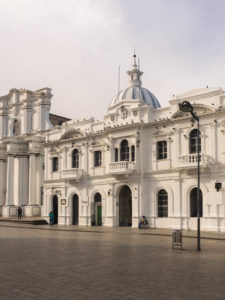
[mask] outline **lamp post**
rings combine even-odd
[[[200,154],[199,135],[199,118],[193,111],[193,106],[186,100],[179,104],[179,107],[180,111],[185,112],[191,113],[192,117],[197,121],[197,251],[201,251],[200,242]]]

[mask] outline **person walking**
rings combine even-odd
[[[21,219],[22,217],[22,210],[20,206],[18,208],[18,219]]]
[[[52,211],[50,211],[49,216],[50,222],[50,226],[53,226],[54,220],[54,215]]]

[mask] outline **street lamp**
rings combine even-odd
[[[186,100],[181,103],[179,103],[179,107],[180,111],[185,112],[191,113],[192,117],[197,121],[197,251],[199,251],[201,250],[200,245],[200,154],[199,135],[199,118],[193,111],[193,106]]]

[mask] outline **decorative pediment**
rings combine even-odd
[[[84,135],[79,131],[81,130],[77,130],[73,129],[67,131],[61,136],[60,140],[66,140],[74,138],[82,137]]]
[[[157,129],[153,135],[154,137],[163,136],[170,136],[171,134],[171,130],[168,129],[163,127],[161,127],[157,128]]]
[[[205,105],[193,104],[192,104],[194,112],[198,115],[201,115],[214,112],[213,109]],[[191,114],[186,112],[183,112],[179,110],[173,114],[171,118],[174,119],[187,117],[191,117]]]

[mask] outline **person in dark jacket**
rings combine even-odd
[[[22,210],[20,206],[18,208],[18,219],[21,219],[22,215]]]

